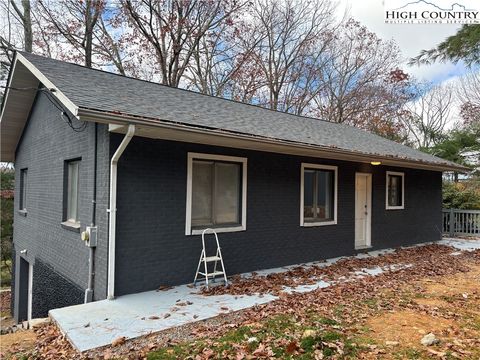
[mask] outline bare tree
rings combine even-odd
[[[456,88],[456,95],[461,104],[461,115],[464,121],[468,125],[474,125],[480,128],[480,71],[470,70],[468,73],[459,78],[459,82]]]
[[[80,57],[85,66],[92,67],[94,36],[95,27],[105,8],[105,0],[87,0],[83,1],[67,0],[57,0],[53,1],[47,0],[38,0],[39,14],[47,25],[44,25],[44,29],[43,38],[46,44],[65,40],[80,55],[73,59],[80,63]],[[62,48],[60,52],[66,51]]]
[[[265,79],[266,97],[266,106],[276,110],[287,110],[292,104],[292,99],[296,95],[294,90],[305,83],[300,81],[304,71],[312,66],[315,52],[322,53],[317,45],[328,37],[324,36],[330,32],[334,19],[333,15],[335,8],[331,0],[307,1],[300,2],[293,0],[287,0],[280,2],[272,0],[256,0],[251,12],[253,32],[260,35],[260,40],[253,52],[258,65],[262,70]],[[288,83],[290,88],[286,89]]]
[[[350,19],[336,32],[335,41],[329,44],[328,50],[331,55],[321,72],[322,80],[325,84],[323,91],[314,98],[316,106],[315,112],[321,117],[330,121],[341,123],[346,122],[353,125],[358,125],[365,121],[365,115],[373,111],[388,110],[392,104],[386,100],[386,94],[390,100],[395,100],[394,93],[402,88],[403,81],[391,81],[391,75],[398,67],[400,62],[398,49],[395,43],[391,41],[383,41],[355,20]]]
[[[94,29],[93,35],[94,39],[94,54],[98,56],[104,62],[113,64],[121,75],[126,75],[128,66],[125,63],[125,41],[122,31],[117,37],[113,34],[118,27],[117,22],[120,21],[121,13],[118,9],[113,10],[109,8],[110,18],[107,20],[100,16],[98,20],[97,25]]]
[[[417,92],[419,96],[407,104],[404,122],[408,129],[410,138],[411,138],[415,147],[420,148],[429,148],[433,146],[443,139],[446,127],[451,118],[451,106],[454,100],[454,93],[453,88],[449,85],[443,85],[419,84]]]
[[[233,98],[240,97],[244,102],[248,98],[247,93],[254,94],[258,87],[253,88],[245,91],[240,90],[240,85],[250,78],[252,82],[246,81],[251,85],[260,83],[258,76],[251,78],[252,71],[254,66],[253,52],[259,41],[259,36],[242,36],[246,33],[253,34],[247,30],[249,26],[241,19],[237,17],[225,23],[210,31],[198,42],[197,47],[192,56],[193,60],[189,66],[184,76],[187,81],[187,87],[210,95]]]
[[[32,52],[33,36],[32,26],[31,7],[30,0],[23,0],[19,1],[15,0],[4,0],[0,2],[0,8],[3,15],[4,13],[2,28],[0,35],[0,57],[2,72],[6,71],[9,67],[13,58],[13,51],[16,49],[21,49],[28,52]]]
[[[129,0],[122,0],[125,9],[133,25],[149,44],[156,55],[156,61],[160,69],[162,83],[174,87],[178,87],[195,53],[208,32],[213,30],[220,26],[231,17],[234,12],[241,8],[244,2],[228,1],[198,1],[164,0],[160,1],[148,0],[133,1]]]

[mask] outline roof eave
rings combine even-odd
[[[147,127],[164,129],[166,131],[170,131],[165,138],[178,141],[182,141],[181,135],[175,139],[175,134],[195,133],[197,136],[191,140],[185,139],[186,142],[196,142],[201,143],[202,141],[198,135],[201,134],[210,137],[217,137],[231,140],[230,143],[220,141],[216,143],[209,143],[229,147],[236,147],[232,140],[244,141],[242,148],[249,142],[253,142],[272,146],[258,146],[264,151],[288,153],[296,154],[300,152],[294,150],[302,150],[301,154],[311,154],[312,156],[327,157],[334,159],[356,161],[367,163],[374,161],[381,161],[383,165],[400,166],[437,171],[448,171],[465,172],[470,170],[466,167],[448,162],[441,164],[418,161],[406,158],[392,157],[379,154],[370,154],[350,151],[338,148],[333,148],[278,139],[256,136],[248,134],[231,132],[219,129],[206,128],[188,125],[180,122],[174,122],[161,120],[154,118],[150,118],[117,113],[112,113],[94,109],[79,108],[78,113],[80,119],[108,124],[114,124],[121,125],[132,124],[143,125]],[[121,133],[125,130],[121,126],[112,131]],[[153,135],[148,137],[160,138]],[[287,152],[287,149],[291,149],[291,152]]]
[[[1,162],[13,162],[15,159],[15,152],[26,124],[40,83],[44,85],[63,106],[76,117],[78,116],[78,107],[59,90],[45,75],[19,52],[15,52],[9,74],[4,100],[2,106],[0,117],[1,141],[2,145],[0,155]]]

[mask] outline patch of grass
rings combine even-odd
[[[252,336],[252,333],[250,328],[246,326],[242,326],[237,329],[230,332],[225,335],[218,340],[221,342],[239,342],[248,338]]]
[[[328,331],[323,334],[322,335],[322,340],[326,342],[333,342],[342,338],[342,334],[336,332],[330,331]]]
[[[428,295],[424,293],[415,293],[414,292],[413,297],[417,299],[421,299],[428,298]]]
[[[335,307],[334,312],[335,316],[338,317],[343,318],[343,314],[345,310],[345,306],[341,305],[339,305]]]
[[[377,306],[378,300],[374,298],[372,298],[364,300],[364,303],[371,308],[376,308]]]
[[[344,353],[348,356],[355,358],[358,352],[359,348],[358,349],[358,344],[351,339],[347,339],[344,344]]]
[[[312,337],[311,336],[304,338],[303,338],[299,346],[307,352],[312,351],[313,348],[322,341],[322,338],[319,336]]]
[[[405,359],[405,358],[413,360],[418,359],[421,357],[421,353],[419,350],[412,348],[409,348],[395,355],[398,355],[398,359]]]
[[[323,355],[327,357],[330,357],[334,355],[336,353],[333,350],[327,347],[326,346],[323,350]]]
[[[443,295],[439,297],[441,298],[440,299],[444,301],[452,304],[456,302],[456,301],[455,297],[451,296]]]
[[[477,318],[473,320],[472,327],[473,329],[478,330],[480,331],[480,318]]]
[[[338,325],[338,322],[336,320],[324,317],[321,317],[319,320],[319,322],[320,324],[329,325],[331,326]]]
[[[362,325],[357,327],[358,332],[362,334],[367,334],[371,332],[371,330],[368,326],[364,325]]]
[[[159,350],[152,352],[151,352],[147,355],[147,359],[150,360],[173,360],[177,359],[177,355],[174,349],[175,348],[163,348]]]

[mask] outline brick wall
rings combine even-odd
[[[155,289],[159,286],[191,282],[197,265],[201,247],[201,236],[185,236],[185,219],[187,156],[188,151],[248,157],[247,231],[234,233],[223,233],[219,235],[228,275],[254,270],[354,254],[354,210],[355,172],[369,172],[373,174],[372,246],[376,249],[436,240],[440,238],[441,210],[441,172],[394,168],[340,161],[302,157],[149,139],[134,137],[119,162],[118,179],[116,274],[116,295]],[[300,167],[302,162],[338,165],[338,225],[305,228],[299,226],[300,186]],[[405,171],[405,210],[385,210],[385,174],[387,170]],[[123,136],[112,134],[110,144],[110,155],[117,148]]]
[[[92,200],[93,195],[94,123],[89,123],[83,132],[74,132],[61,117],[59,111],[53,106],[42,92],[38,92],[32,111],[16,152],[15,169],[16,173],[15,186],[14,245],[18,257],[21,250],[27,250],[26,254],[22,256],[34,266],[33,303],[42,303],[42,314],[58,304],[69,305],[82,301],[77,295],[57,291],[57,287],[64,286],[55,282],[41,280],[42,273],[47,277],[53,273],[69,282],[73,287],[84,290],[87,286],[88,270],[88,249],[80,239],[80,233],[63,228],[61,224],[63,217],[64,164],[67,159],[81,158],[79,190],[79,214],[82,230],[91,223]],[[107,237],[107,220],[106,211],[108,200],[108,156],[109,148],[107,127],[99,124],[98,131],[97,219],[99,226],[99,245],[96,251],[95,299],[101,299],[106,297]],[[27,216],[19,214],[20,170],[28,167],[27,202]],[[45,272],[36,271],[35,261],[39,261],[49,267],[49,275]],[[53,294],[60,294],[68,298],[55,300]],[[47,288],[40,289],[34,282],[40,282]],[[76,121],[74,125],[78,127],[82,124]]]

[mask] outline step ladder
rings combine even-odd
[[[217,234],[212,228],[208,228],[202,231],[202,250],[199,261],[193,284],[195,287],[199,274],[205,278],[206,287],[208,288],[209,284],[209,278],[211,278],[214,283],[217,276],[223,276],[225,286],[227,286],[227,279],[218,238]],[[216,244],[217,248],[215,256],[207,256],[206,253],[205,241],[205,237],[206,233],[215,235]],[[208,273],[208,263],[214,262],[214,267],[213,272]],[[222,269],[217,271],[217,265],[219,261]],[[203,261],[204,267],[204,271],[200,271],[201,266]]]

